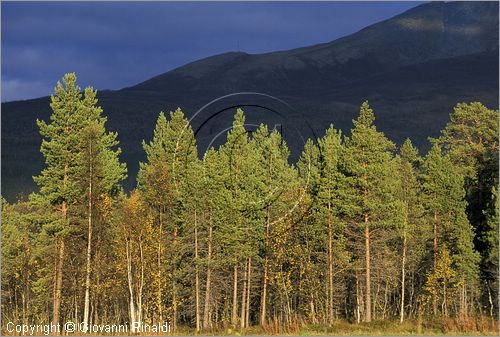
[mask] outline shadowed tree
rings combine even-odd
[[[445,153],[449,153],[452,162],[459,167],[464,175],[464,186],[466,191],[467,209],[467,216],[475,231],[474,245],[481,255],[481,270],[483,303],[490,305],[490,312],[498,312],[497,301],[491,306],[490,297],[498,298],[498,226],[490,218],[498,208],[497,202],[491,202],[493,191],[498,185],[498,110],[491,110],[478,102],[457,104],[450,116],[450,120],[442,131],[439,138],[430,140],[440,145]]]

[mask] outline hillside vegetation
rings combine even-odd
[[[181,109],[158,115],[154,131],[142,144],[145,160],[139,164],[136,187],[128,194],[121,187],[127,173],[116,133],[107,131],[107,121],[93,88],[79,89],[75,74],[67,74],[57,85],[50,104],[52,112],[48,121],[37,121],[45,166],[33,179],[40,189],[24,200],[2,203],[2,333],[10,333],[7,323],[24,324],[47,323],[125,324],[131,333],[145,333],[134,328],[134,323],[161,324],[167,321],[173,334],[498,334],[498,113],[477,102],[457,103],[440,135],[430,140],[429,151],[421,155],[409,138],[399,147],[377,128],[374,112],[367,101],[363,102],[347,136],[331,124],[317,140],[307,139],[296,164],[289,163],[290,151],[279,130],[263,124],[250,132],[242,109],[237,109],[224,143],[207,151],[200,159],[193,129]]]

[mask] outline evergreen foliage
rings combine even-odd
[[[349,136],[330,126],[318,141],[307,140],[298,163],[290,164],[288,147],[281,134],[262,125],[252,132],[246,129],[244,111],[237,109],[225,143],[198,156],[194,132],[180,108],[167,115],[160,111],[152,138],[142,143],[147,160],[140,164],[137,188],[127,195],[120,186],[127,169],[119,160],[118,135],[105,129],[106,120],[92,88],[80,91],[74,74],[66,74],[51,99],[52,114],[49,123],[38,121],[46,166],[35,179],[41,189],[27,200],[11,204],[2,199],[2,329],[7,321],[56,323],[70,320],[92,324],[115,322],[169,323],[174,332],[183,332],[188,327],[196,332],[246,332],[256,324],[268,334],[297,333],[297,326],[314,323],[333,328],[341,319],[355,323],[385,320],[420,320],[424,317],[463,318],[483,314],[497,318],[498,278],[498,113],[476,103],[457,105],[440,137],[433,140],[431,149],[422,158],[408,138],[398,149],[375,125],[375,116],[367,101],[362,104]]]

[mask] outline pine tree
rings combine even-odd
[[[226,143],[220,148],[221,160],[223,163],[224,185],[228,192],[226,195],[225,226],[221,227],[219,233],[221,242],[225,248],[228,260],[232,261],[233,273],[233,286],[232,303],[231,324],[236,327],[238,319],[238,282],[239,274],[238,270],[241,260],[245,260],[251,253],[245,239],[245,231],[251,228],[246,226],[245,219],[245,213],[254,206],[249,198],[249,194],[245,193],[250,186],[246,185],[249,181],[247,173],[251,174],[251,168],[247,165],[246,161],[248,154],[248,136],[245,126],[245,118],[242,110],[238,109],[235,115],[232,128],[228,133]],[[240,319],[240,325],[245,323]]]
[[[499,246],[499,241],[498,230],[499,216],[498,186],[494,186],[489,200],[488,211],[485,211],[488,227],[492,230],[485,231],[480,240],[483,242],[487,243],[488,247],[491,247],[486,255],[483,254],[480,267],[481,273],[493,275],[491,277],[486,279],[485,285],[489,308],[489,314],[493,318],[496,304],[493,299],[498,297],[498,268]]]
[[[304,189],[305,197],[301,201],[300,205],[301,209],[300,216],[300,220],[297,233],[298,241],[303,243],[299,246],[302,252],[301,268],[301,272],[304,276],[303,294],[304,300],[306,306],[304,310],[313,323],[318,323],[321,318],[327,315],[322,311],[327,308],[323,303],[323,299],[322,294],[327,291],[324,272],[327,262],[324,257],[325,241],[325,227],[322,222],[318,221],[315,213],[316,203],[320,188],[321,174],[320,154],[319,147],[309,139],[305,144],[303,151],[297,165],[302,188]]]
[[[52,232],[54,238],[53,243],[58,248],[54,250],[53,306],[52,323],[57,325],[59,321],[59,316],[62,292],[65,248],[65,238],[71,230],[72,219],[71,206],[77,202],[83,194],[77,177],[81,169],[81,154],[80,149],[81,131],[85,124],[85,118],[81,108],[81,99],[82,95],[76,83],[76,76],[73,72],[63,77],[63,83],[58,82],[55,90],[55,94],[51,96],[51,107],[53,111],[48,124],[42,120],[36,120],[43,138],[41,147],[41,151],[45,159],[46,166],[38,177],[34,177],[35,181],[40,187],[40,192],[44,197],[60,215],[56,227]]]
[[[483,165],[484,156],[488,149],[493,150],[498,150],[498,111],[488,109],[479,102],[468,103],[458,103],[450,115],[450,120],[442,131],[439,138],[430,140],[442,147],[455,163],[460,165],[463,170],[465,175],[474,178],[478,171],[478,166]]]
[[[269,293],[269,283],[272,272],[269,260],[273,258],[273,242],[272,237],[283,231],[289,231],[289,225],[301,199],[297,200],[298,181],[297,172],[288,164],[289,151],[281,135],[276,129],[269,133],[267,126],[261,125],[252,135],[252,139],[250,143],[250,151],[259,155],[254,166],[255,189],[258,195],[256,202],[257,207],[254,214],[258,221],[254,223],[255,233],[255,238],[259,247],[260,253],[258,257],[263,259],[263,265],[259,319],[260,325],[266,325]],[[247,300],[247,326],[248,322],[250,300]],[[258,249],[253,246],[254,252]]]
[[[393,212],[394,202],[392,198],[395,181],[392,177],[391,167],[392,151],[395,145],[373,126],[374,114],[367,101],[361,105],[359,118],[353,121],[354,127],[351,132],[351,137],[347,140],[343,168],[345,176],[342,192],[346,200],[344,204],[344,211],[354,223],[364,231],[365,273],[366,288],[365,297],[365,321],[370,323],[372,309],[371,286],[371,253],[370,249],[372,231],[376,227],[387,223],[388,217]]]
[[[101,116],[102,110],[97,104],[96,92],[91,88],[85,88],[84,97],[81,103],[81,110],[86,119],[85,121],[86,125],[81,129],[80,160],[79,166],[83,169],[76,175],[82,186],[81,190],[85,192],[87,203],[88,232],[87,237],[86,272],[85,287],[84,317],[83,322],[86,327],[89,323],[91,268],[91,258],[93,242],[92,235],[95,230],[95,223],[96,213],[103,208],[96,205],[104,205],[106,197],[116,195],[120,188],[120,182],[124,180],[126,176],[126,169],[125,164],[120,163],[118,156],[122,150],[116,148],[118,144],[116,133],[106,132],[105,126],[106,118]]]
[[[159,232],[157,246],[158,268],[156,281],[157,289],[157,298],[156,303],[159,315],[158,320],[163,321],[164,288],[166,287],[164,274],[166,267],[171,275],[169,292],[171,292],[170,305],[172,313],[172,329],[177,329],[178,307],[184,300],[180,298],[177,283],[181,276],[182,253],[184,249],[181,245],[190,245],[182,237],[187,222],[195,208],[189,209],[192,191],[191,181],[197,170],[197,151],[193,131],[182,111],[178,109],[170,113],[169,121],[161,111],[158,118],[153,137],[150,143],[142,142],[147,158],[147,163],[141,163],[138,178],[138,187],[154,213]],[[171,242],[165,241],[165,231],[169,231]],[[162,247],[170,243],[170,250],[163,251]]]
[[[206,234],[205,242],[206,248],[205,258],[203,259],[206,271],[203,317],[202,323],[204,331],[212,327],[212,312],[217,309],[213,307],[217,300],[214,296],[213,291],[213,285],[216,281],[214,277],[218,259],[217,241],[215,239],[217,235],[220,224],[222,210],[225,206],[224,202],[225,198],[224,194],[221,162],[219,153],[211,147],[205,154],[203,160],[203,167],[202,188],[205,198],[204,217],[203,228]]]
[[[436,269],[440,249],[444,244],[450,252],[455,270],[462,286],[462,295],[466,290],[467,286],[474,288],[477,276],[478,255],[473,246],[473,230],[465,214],[466,205],[465,196],[465,191],[463,187],[463,176],[460,168],[454,165],[448,156],[443,156],[439,147],[434,144],[424,160],[423,188],[425,193],[424,204],[428,220],[433,229],[433,235],[434,269]],[[465,296],[461,296],[460,301],[460,311],[465,314]],[[433,298],[434,314],[437,314],[437,299]]]
[[[366,101],[348,138],[330,126],[316,144],[308,139],[297,165],[289,164],[289,150],[281,134],[262,125],[252,132],[246,129],[244,112],[238,108],[225,143],[218,150],[211,148],[199,161],[193,129],[180,109],[158,117],[152,140],[143,143],[147,161],[140,164],[137,188],[127,197],[120,186],[127,170],[120,162],[117,135],[106,130],[106,119],[92,87],[81,92],[74,74],[66,74],[52,97],[50,121],[38,121],[46,166],[36,180],[41,192],[31,194],[28,200],[9,204],[2,199],[2,319],[26,323],[71,321],[87,324],[106,322],[111,317],[118,322],[131,322],[131,331],[137,333],[137,323],[172,323],[172,330],[194,331],[228,329],[226,333],[244,332],[257,321],[265,333],[294,333],[301,324],[332,326],[339,317],[353,322],[394,319],[409,320],[429,309],[435,317],[464,316],[486,312],[495,317],[498,280],[498,114],[478,103],[458,104],[443,132],[423,159],[408,139],[394,156],[394,145],[374,125],[374,113]]]
[[[71,235],[79,233],[79,225],[82,221],[82,213],[86,214],[88,227],[85,281],[84,323],[88,325],[90,293],[91,256],[92,250],[92,233],[94,229],[94,215],[100,208],[96,206],[107,196],[114,194],[119,190],[119,184],[125,177],[126,167],[118,161],[120,150],[115,148],[118,144],[115,133],[107,133],[104,126],[106,119],[101,116],[102,110],[97,104],[96,92],[91,88],[86,88],[83,95],[76,83],[76,76],[72,73],[64,75],[63,84],[59,81],[51,100],[52,113],[49,124],[43,121],[37,121],[43,139],[41,149],[47,166],[35,180],[40,187],[40,195],[59,215],[57,221],[46,230],[53,238],[54,245],[53,310],[53,324],[58,322],[62,294],[63,272],[66,239],[72,239]],[[78,247],[70,247],[70,252]]]
[[[496,204],[490,202],[493,191],[498,185],[498,110],[490,110],[477,101],[472,103],[458,103],[450,117],[450,120],[441,133],[440,137],[431,141],[440,145],[445,152],[449,154],[453,163],[459,167],[464,175],[464,186],[467,193],[466,198],[468,203],[467,212],[467,217],[475,229],[476,236],[474,240],[475,248],[481,253],[481,268],[483,303],[489,305],[490,289],[494,289],[494,296],[498,297],[497,288],[490,285],[498,282],[498,263],[497,245],[486,238],[493,237],[498,237],[498,226],[492,225],[488,218],[488,214],[493,214],[497,208]],[[492,259],[493,254],[497,257]]]
[[[153,139],[148,145],[144,140],[143,145],[147,158],[147,163],[140,163],[140,167],[138,175],[138,188],[155,216],[157,227],[157,263],[155,275],[156,297],[155,301],[157,313],[155,320],[162,322],[164,318],[164,293],[166,285],[164,274],[166,265],[164,261],[164,255],[163,248],[166,244],[164,236],[166,217],[170,217],[173,204],[172,171],[169,164],[172,160],[171,152],[168,152],[168,143],[169,141],[167,131],[168,126],[167,119],[161,111],[156,123]]]
[[[314,215],[316,220],[323,228],[322,232],[326,234],[320,236],[324,238],[326,255],[326,269],[328,270],[327,285],[327,321],[331,324],[334,318],[334,274],[339,273],[333,268],[343,269],[349,258],[346,252],[343,223],[341,220],[341,209],[342,197],[339,193],[343,192],[340,187],[344,178],[343,174],[340,169],[340,163],[344,154],[344,148],[341,133],[336,131],[331,124],[326,131],[325,136],[318,141],[319,153],[319,178],[317,182],[317,192],[314,203]]]

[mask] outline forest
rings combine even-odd
[[[263,124],[251,132],[245,128],[245,113],[238,108],[224,144],[203,154],[198,153],[193,130],[181,109],[159,114],[152,138],[142,141],[146,159],[140,166],[136,188],[128,193],[121,185],[128,172],[120,158],[119,135],[106,129],[106,118],[93,88],[79,89],[74,72],[59,81],[51,98],[50,121],[37,120],[46,167],[34,178],[39,190],[11,204],[2,198],[2,249],[1,290],[2,334],[11,334],[5,324],[55,324],[70,321],[87,324],[169,323],[172,334],[360,334],[391,329],[403,333],[498,333],[498,253],[498,110],[489,109],[478,102],[457,103],[440,135],[431,139],[427,154],[420,154],[409,138],[399,147],[375,127],[375,114],[366,101],[362,103],[349,135],[330,125],[317,140],[307,140],[298,162],[290,164],[288,148],[280,133]]]

